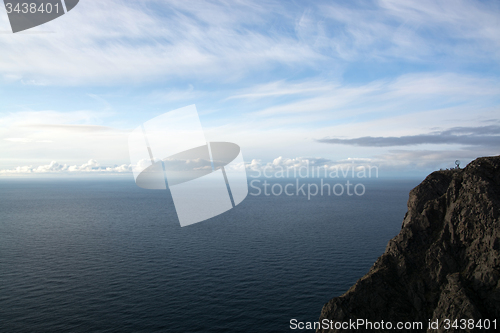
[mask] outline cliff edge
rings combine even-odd
[[[405,216],[400,233],[389,242],[384,253],[375,263],[367,274],[360,279],[344,295],[334,298],[324,305],[320,318],[340,322],[361,319],[373,322],[423,322],[423,328],[403,331],[436,332],[476,332],[482,329],[459,326],[461,319],[483,320],[500,318],[500,174],[500,156],[477,158],[463,169],[435,171],[409,193],[408,210]],[[347,332],[356,330],[329,328],[319,328],[316,332]],[[458,320],[458,327],[444,328],[444,319]],[[439,319],[439,328],[428,329],[429,320],[433,322]]]

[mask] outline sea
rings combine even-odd
[[[366,274],[375,261],[384,251],[388,241],[399,232],[406,210],[409,191],[419,183],[421,179],[370,179],[363,182],[364,192],[338,195],[277,195],[252,188],[246,199],[234,208],[220,215],[196,224],[180,227],[169,190],[146,190],[137,187],[132,178],[59,179],[6,179],[0,179],[0,332],[295,332],[308,332],[291,328],[291,319],[301,323],[318,321],[323,305],[332,298],[343,294],[361,277]],[[291,180],[274,180],[283,185]]]

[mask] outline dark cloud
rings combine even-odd
[[[403,146],[427,144],[458,144],[472,146],[487,146],[500,147],[500,126],[490,125],[491,126],[471,127],[456,127],[442,131],[437,131],[426,134],[408,136],[394,137],[373,137],[369,136],[351,139],[327,138],[316,140],[319,142],[334,144],[339,144],[369,147],[380,147]]]

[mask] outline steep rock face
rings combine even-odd
[[[480,158],[472,162],[464,169],[433,172],[419,185],[410,192],[408,208],[400,233],[388,243],[385,253],[378,259],[367,274],[363,277],[343,295],[330,300],[322,309],[320,320],[327,319],[340,322],[361,319],[377,322],[383,321],[400,322],[419,321],[424,323],[424,328],[418,331],[444,332],[443,324],[438,330],[426,328],[429,320],[459,319],[491,319],[500,318],[500,167],[500,156]],[[479,329],[451,329],[445,332],[474,332]],[[318,329],[318,332],[347,332],[351,330]]]

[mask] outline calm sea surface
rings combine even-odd
[[[279,196],[250,196],[234,209],[207,221],[181,228],[169,192],[139,189],[132,180],[4,180],[0,181],[0,332],[239,332],[289,332],[292,317],[300,321],[317,321],[324,302],[343,293],[359,278],[364,275],[383,252],[388,241],[398,233],[405,213],[409,190],[418,184],[419,180],[387,180],[375,179],[365,182],[366,192],[363,196],[316,196],[307,201],[307,196]]]

